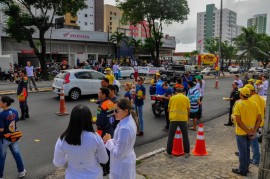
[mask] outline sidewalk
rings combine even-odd
[[[258,167],[251,164],[250,167],[250,172],[247,177],[242,177],[231,172],[231,168],[237,168],[239,164],[238,161],[238,157],[234,153],[237,149],[237,144],[236,146],[234,127],[227,127],[223,125],[227,120],[228,114],[220,117],[206,123],[204,127],[205,133],[206,143],[206,147],[209,154],[206,156],[199,157],[192,155],[187,160],[184,156],[169,158],[165,155],[165,151],[154,155],[148,158],[141,160],[141,163],[137,167],[137,173],[141,174],[147,178],[155,179],[156,178],[162,179],[162,178],[176,179],[189,178],[187,179],[197,178],[204,179],[231,178],[229,179],[235,178],[240,179],[244,178],[253,179],[257,178],[258,172]],[[154,147],[153,151],[159,147],[166,147],[167,137],[154,142],[140,147],[143,148]],[[194,148],[197,132],[189,131],[189,135],[191,150]],[[138,151],[141,150],[137,148]]]

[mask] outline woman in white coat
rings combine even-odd
[[[115,119],[120,121],[117,126],[114,133],[114,137],[112,140],[110,134],[106,134],[102,139],[106,142],[105,146],[110,152],[110,179],[136,179],[136,156],[134,150],[134,146],[138,127],[137,118],[134,111],[132,111],[132,107],[131,102],[127,99],[121,99],[115,103],[115,108],[114,112],[115,116]]]
[[[108,155],[102,139],[99,135],[95,133],[92,124],[92,115],[90,109],[86,106],[82,105],[78,105],[73,108],[71,114],[69,124],[67,128],[57,141],[55,146],[54,157],[53,162],[56,167],[62,167],[67,161],[68,165],[65,177],[67,179],[103,179],[103,172],[100,163],[104,163],[105,164],[108,160]]]

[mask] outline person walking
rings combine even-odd
[[[254,86],[248,84],[244,86],[250,90],[250,95],[249,100],[253,101],[254,102],[258,105],[259,109],[260,109],[262,122],[261,121],[260,127],[261,129],[264,125],[264,116],[265,112],[266,104],[263,98],[257,94],[256,94]],[[253,154],[253,156],[250,162],[253,164],[258,166],[260,161],[260,151],[259,147],[258,138],[256,134],[254,140],[251,141],[251,146]]]
[[[228,121],[225,125],[224,123],[224,126],[232,126],[233,124],[231,117],[234,105],[236,101],[240,99],[238,88],[238,86],[237,88],[238,84],[237,82],[233,82],[232,85],[232,90],[230,94],[230,97],[225,99],[226,101],[230,101],[229,117]]]
[[[239,89],[241,101],[240,101],[236,103],[233,112],[234,117],[235,115],[236,135],[236,140],[239,153],[239,166],[238,168],[234,168],[233,167],[232,172],[238,174],[242,176],[246,176],[249,171],[250,159],[250,148],[251,140],[253,140],[257,130],[259,127],[261,123],[261,113],[259,108],[256,103],[248,99],[250,95],[250,91],[248,88],[244,87],[244,88]]]
[[[109,92],[109,98],[115,105],[115,103],[117,100],[118,99],[116,95],[115,94],[115,90],[116,90],[114,85],[110,85],[108,86]],[[112,126],[113,124],[113,130],[114,132],[116,128],[119,122],[119,121],[114,119],[116,118],[112,115],[111,117],[110,115],[110,121],[113,121]]]
[[[190,156],[190,145],[188,135],[188,129],[187,124],[189,116],[190,110],[190,103],[189,98],[185,96],[185,92],[183,88],[177,88],[175,92],[176,94],[170,98],[170,100],[168,106],[168,110],[170,122],[169,132],[168,136],[167,145],[167,154],[170,158],[172,154],[173,140],[178,126],[181,130],[183,137],[183,141],[185,156],[186,158]]]
[[[25,68],[27,74],[28,80],[29,90],[32,91],[31,81],[36,91],[38,91],[38,90],[37,86],[35,82],[35,78],[34,67],[32,66],[30,61],[27,61],[27,66]]]
[[[106,147],[110,152],[111,159],[110,164],[110,179],[136,179],[136,156],[134,150],[134,146],[136,139],[136,135],[138,128],[138,124],[136,115],[134,111],[132,111],[132,107],[131,102],[127,99],[121,99],[115,103],[114,108],[114,113],[116,120],[120,121],[114,133],[114,137],[113,140],[110,134],[106,134],[103,138]]]
[[[193,82],[194,81],[190,81],[189,80],[188,85],[189,90],[187,96],[189,98],[190,102],[190,113],[189,118],[193,120],[193,127],[189,127],[190,130],[196,131],[197,123],[198,114],[200,102],[200,93],[196,88],[196,87]]]
[[[30,117],[29,114],[29,110],[27,102],[28,93],[27,86],[28,79],[26,75],[26,71],[23,69],[21,69],[20,72],[20,78],[17,83],[18,83],[17,92],[18,97],[21,111],[21,115],[20,120],[25,120],[25,119]]]
[[[113,125],[115,118],[114,120],[113,112],[114,104],[109,98],[109,93],[110,93],[108,88],[100,88],[100,90],[98,94],[98,103],[99,105],[97,109],[97,120],[96,122],[97,130],[100,131],[100,134],[102,138],[104,137],[106,133],[110,134],[113,138]],[[106,164],[102,165],[103,169],[103,176],[105,176],[110,173],[110,171],[109,160]],[[109,152],[108,149],[107,151],[110,158]]]
[[[262,77],[263,91],[263,95],[266,96],[267,96],[267,91],[269,84],[269,83],[267,79],[266,75],[263,75]]]
[[[14,109],[9,107],[13,102],[14,104],[14,99],[13,99],[8,96],[2,96],[0,100],[0,106],[3,110],[0,114],[0,178],[3,179],[4,169],[7,150],[9,148],[15,160],[19,174],[19,178],[21,178],[25,176],[26,175],[26,171],[24,167],[23,161],[20,153],[19,146],[19,141],[17,140],[13,142],[8,139],[4,137],[5,134],[12,133],[17,131],[17,123],[19,119],[18,116],[18,112]]]
[[[114,75],[117,81],[119,77],[119,67],[118,62],[115,62],[114,66],[113,64],[113,69]]]
[[[146,97],[146,92],[145,88],[143,84],[144,83],[144,79],[142,77],[138,77],[136,88],[134,93],[133,91],[133,95],[135,96],[134,102],[135,106],[135,109],[139,117],[139,134],[138,132],[137,136],[143,136],[144,134],[144,128],[143,111],[144,100]]]
[[[56,167],[63,167],[67,162],[67,168],[65,174],[65,179],[84,178],[90,178],[103,179],[102,173],[102,169],[99,163],[105,163],[108,161],[108,157],[106,149],[102,139],[94,130],[92,123],[92,115],[90,110],[87,106],[83,105],[76,105],[72,110],[68,127],[61,135],[57,141],[55,146],[53,162]]]
[[[110,68],[106,68],[105,71],[106,72],[105,79],[106,77],[109,81],[109,84],[112,85],[114,84],[115,78],[113,74],[111,74],[111,69]]]
[[[163,82],[162,86],[165,91],[166,91],[164,96],[161,96],[164,101],[163,100],[165,114],[166,120],[166,124],[162,130],[165,132],[168,132],[170,123],[169,116],[168,107],[169,101],[173,94],[173,90],[172,89],[167,82]]]

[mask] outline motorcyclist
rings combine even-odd
[[[166,91],[163,87],[162,85],[164,81],[166,81],[167,76],[166,75],[162,75],[162,77],[157,80],[156,85],[156,95],[163,95],[167,92]],[[158,73],[155,75],[160,77],[160,74]]]

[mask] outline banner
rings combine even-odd
[[[211,54],[203,54],[205,55],[201,55],[201,60],[202,64],[209,65],[211,65],[217,62],[217,57],[215,55]]]

